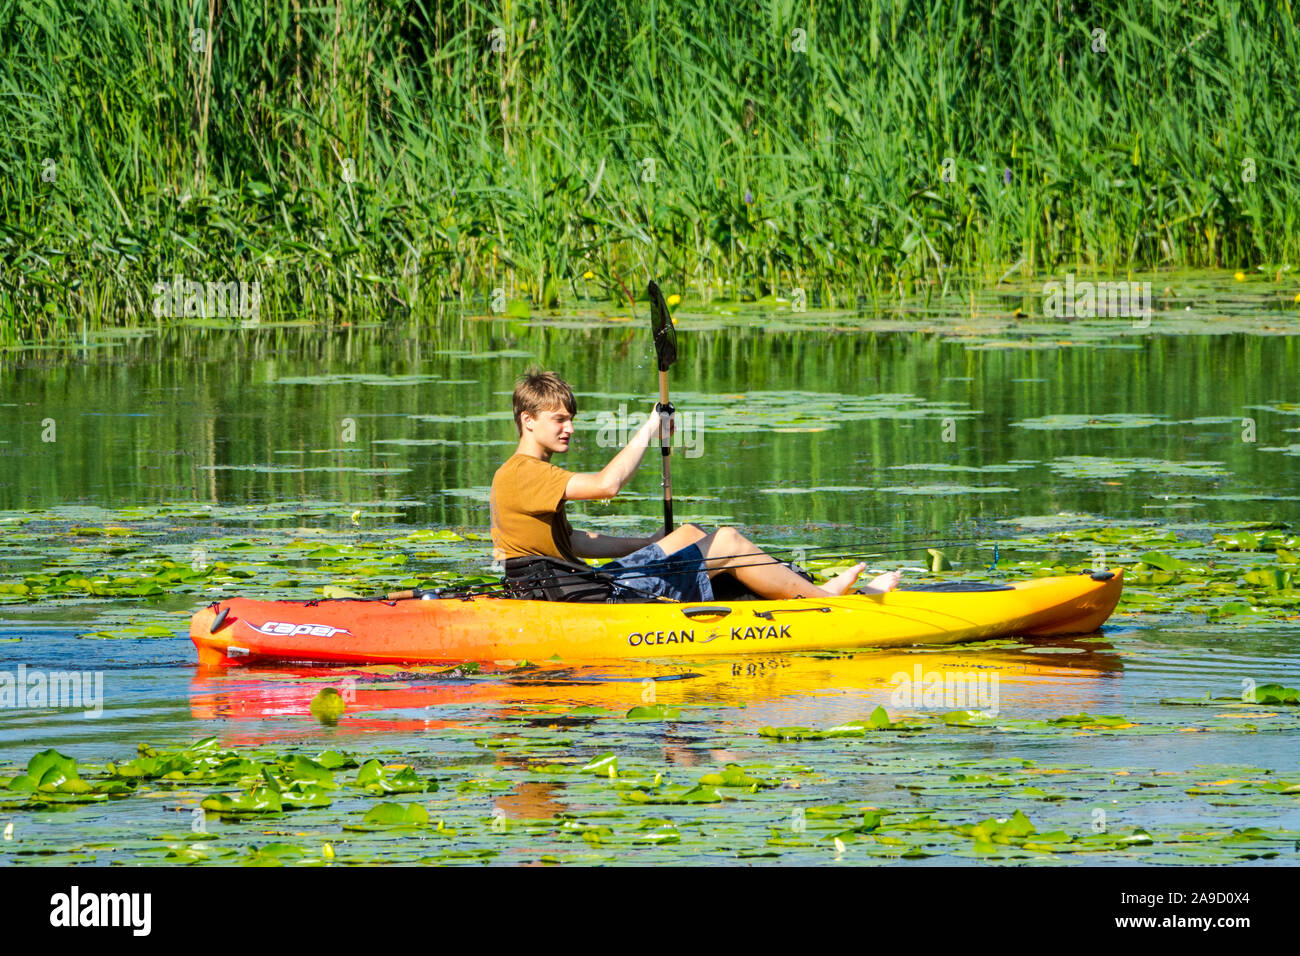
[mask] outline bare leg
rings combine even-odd
[[[706,565],[710,578],[724,571],[732,573],[742,584],[761,597],[776,599],[804,597],[829,597],[840,596],[850,588],[866,565],[858,565],[828,583],[825,588],[816,586],[766,554],[733,528],[723,527],[698,542],[706,560]]]
[[[696,543],[706,537],[704,530],[697,525],[689,523],[677,528],[672,532],[655,542],[663,549],[665,553],[670,555],[677,551]]]

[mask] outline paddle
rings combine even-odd
[[[651,306],[651,321],[653,338],[659,370],[660,389],[660,401],[656,407],[660,415],[660,434],[663,478],[665,536],[673,531],[670,466],[671,438],[670,422],[675,409],[669,400],[668,385],[668,370],[677,358],[677,347],[675,331],[663,294],[655,281],[650,280],[648,290]]]

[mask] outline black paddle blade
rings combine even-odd
[[[652,330],[659,371],[666,372],[677,359],[677,346],[675,328],[670,317],[665,299],[657,283],[651,280],[648,286],[648,294],[650,299]]]

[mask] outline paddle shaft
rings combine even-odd
[[[660,368],[660,402],[658,408],[660,415],[660,436],[663,484],[664,508],[664,535],[670,534],[674,529],[672,512],[670,458],[671,450],[671,420],[674,410],[669,400],[668,378],[666,365],[670,365],[676,359],[675,344],[672,353],[666,360],[656,336],[655,346]],[[635,301],[620,278],[615,276],[631,307],[635,310]],[[653,316],[653,297],[657,292],[657,286],[651,281],[652,311]],[[669,317],[665,316],[667,321],[671,321]]]
[[[669,399],[667,370],[659,372],[660,382],[660,433],[663,486],[665,536],[674,530],[672,511],[670,461],[671,451],[671,430],[670,426],[673,410]]]

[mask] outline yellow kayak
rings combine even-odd
[[[1044,636],[1093,632],[1113,613],[1122,589],[1121,569],[1039,579],[1003,585],[958,584],[834,598],[638,604],[562,603],[486,596],[396,600],[335,599],[270,602],[238,598],[219,601],[193,615],[191,633],[201,664],[215,666],[292,662],[366,664],[514,660],[663,659],[844,648],[944,644],[1006,636]]]

